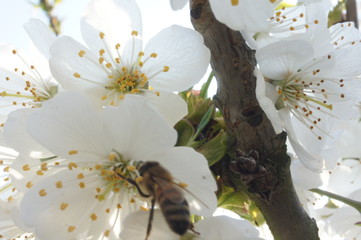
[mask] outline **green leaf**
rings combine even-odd
[[[176,146],[188,146],[189,143],[195,131],[193,126],[192,125],[188,120],[184,119],[182,119],[176,124],[174,128],[176,129],[178,133],[178,137],[177,141]]]
[[[350,199],[333,193],[324,190],[313,188],[315,189],[310,189],[309,191],[317,193],[321,195],[326,196],[333,199],[340,201],[356,209],[361,215],[361,202]]]
[[[240,216],[245,219],[258,225],[262,225],[265,221],[263,215],[253,202],[249,198],[246,194],[241,192],[237,192],[232,188],[223,186],[223,190],[218,199],[218,207],[220,207],[232,211]]]
[[[332,25],[342,21],[342,18],[343,12],[345,9],[345,3],[341,1],[339,1],[332,11],[329,13],[328,18],[328,26],[332,26]]]
[[[197,130],[195,134],[193,135],[192,140],[195,140],[196,138],[199,134],[207,125],[211,119],[213,114],[214,107],[213,106],[208,109],[208,110],[202,118],[197,128]]]
[[[223,158],[223,157],[226,153],[227,149],[226,140],[227,139],[227,135],[224,130],[221,130],[218,134],[217,136],[216,136],[208,142],[196,150],[204,155],[208,161],[208,165],[211,166],[213,165]]]
[[[212,71],[209,76],[207,80],[202,86],[201,90],[200,91],[200,97],[204,99],[206,99],[208,94],[208,90],[211,83],[213,79],[214,75],[213,71]]]

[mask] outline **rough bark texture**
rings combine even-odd
[[[293,186],[289,167],[291,162],[286,152],[286,133],[276,135],[269,121],[259,105],[255,93],[256,80],[253,74],[254,67],[256,63],[254,51],[250,50],[239,32],[233,31],[216,20],[213,15],[207,0],[192,0],[191,5],[191,18],[195,29],[203,35],[206,46],[212,51],[211,64],[218,83],[218,89],[213,101],[223,114],[228,129],[228,133],[235,138],[235,146],[231,146],[234,156],[232,160],[223,163],[223,169],[220,174],[224,181],[240,191],[248,191],[250,198],[254,200],[262,212],[270,227],[275,239],[290,240],[300,239],[305,240],[319,239],[317,226],[309,217],[301,206]]]

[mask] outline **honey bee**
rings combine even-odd
[[[147,240],[151,232],[152,220],[153,220],[155,203],[157,202],[170,229],[174,232],[180,235],[184,235],[188,229],[197,234],[199,234],[193,230],[193,225],[190,220],[190,212],[188,203],[185,199],[183,189],[176,184],[171,174],[157,162],[151,161],[143,163],[139,170],[139,174],[142,178],[141,188],[139,186],[137,182],[132,179],[127,178],[117,173],[121,177],[125,179],[137,188],[139,193],[143,197],[151,197],[151,207],[145,240]],[[149,194],[145,194],[141,189],[146,190]]]

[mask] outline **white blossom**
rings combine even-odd
[[[154,212],[154,218],[152,224],[152,229],[149,240],[180,240],[184,239],[211,240],[262,240],[259,236],[258,230],[249,222],[245,220],[236,219],[226,216],[221,216],[207,217],[194,224],[194,231],[188,231],[184,236],[180,236],[174,233],[170,230],[159,209],[155,209]],[[125,220],[123,230],[120,236],[122,240],[143,240],[146,234],[149,212],[139,211],[129,215]]]
[[[117,108],[110,106],[103,109],[97,109],[83,96],[72,93],[61,93],[43,104],[42,108],[19,110],[11,114],[4,129],[6,135],[21,138],[30,138],[34,140],[25,140],[37,151],[31,151],[10,138],[10,146],[20,153],[10,171],[14,186],[24,194],[20,207],[22,220],[27,227],[34,228],[34,233],[41,239],[58,239],[85,238],[100,239],[107,237],[117,240],[122,219],[130,212],[146,207],[147,201],[140,197],[135,187],[116,173],[135,179],[139,177],[137,169],[146,161],[157,161],[165,168],[170,171],[176,181],[183,184],[195,197],[185,192],[192,213],[203,215],[211,215],[216,206],[216,185],[205,158],[189,147],[173,147],[176,142],[177,134],[139,95],[127,95]],[[29,131],[20,136],[11,132],[17,129],[26,129]],[[26,119],[19,119],[22,115]]]
[[[1,80],[0,93],[1,100],[0,105],[0,123],[2,127],[9,113],[17,109],[25,107],[39,107],[41,103],[55,95],[58,90],[58,83],[52,77],[49,67],[48,61],[50,44],[55,40],[55,35],[51,33],[45,24],[39,20],[31,19],[24,26],[29,35],[36,46],[28,53],[16,48],[9,44],[0,45],[0,76]]]
[[[361,62],[357,60],[361,52],[361,45],[352,40],[335,48],[335,36],[342,36],[341,32],[336,34],[331,30],[326,30],[312,34],[313,38],[308,34],[298,37],[278,41],[259,49],[255,54],[261,71],[266,80],[267,90],[266,95],[275,103],[275,108],[270,108],[271,104],[265,104],[264,96],[257,95],[261,105],[271,121],[280,121],[275,117],[275,111],[279,113],[283,123],[283,127],[287,132],[292,146],[302,162],[311,169],[316,170],[322,169],[324,165],[320,151],[327,145],[325,139],[330,137],[335,119],[353,119],[357,117],[356,105],[358,98],[356,88],[361,88],[357,78],[360,73]],[[345,28],[343,39],[349,39],[348,30],[352,25]],[[325,34],[329,37],[327,42],[319,42],[322,37],[316,37]],[[263,83],[258,86],[264,89]]]
[[[172,126],[188,113],[185,101],[171,92],[176,91],[182,91],[188,89],[199,81],[206,71],[210,57],[209,51],[203,44],[203,39],[200,34],[190,29],[174,25],[161,31],[148,42],[143,49],[141,16],[137,4],[132,0],[93,0],[87,7],[82,20],[82,34],[88,48],[69,37],[64,36],[58,39],[51,48],[52,57],[50,61],[51,70],[55,77],[67,90],[78,91],[86,94],[94,99],[100,106],[109,105],[117,105],[126,94],[138,94],[147,98]]]

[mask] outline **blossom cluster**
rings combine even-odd
[[[360,172],[360,153],[351,150],[353,144],[358,141],[345,136],[352,136],[358,140],[360,114],[359,110],[361,81],[361,34],[352,21],[340,23],[328,27],[328,15],[332,7],[330,0],[299,1],[293,6],[284,8],[282,1],[264,0],[260,1],[242,0],[223,1],[219,0],[209,0],[215,18],[230,28],[241,33],[250,47],[255,50],[257,65],[254,73],[257,79],[256,95],[260,105],[272,123],[275,133],[287,132],[288,141],[294,153],[289,153],[292,157],[292,168],[293,180],[303,206],[318,222],[322,239],[358,239],[361,235],[359,225],[360,215],[357,210],[338,201],[331,209],[329,199],[308,191],[308,189],[321,187],[323,189],[354,200],[360,200],[360,178],[355,176]],[[343,182],[342,188],[336,186]],[[347,221],[341,222],[347,215]]]
[[[210,52],[203,43],[203,37],[194,30],[176,25],[165,28],[143,45],[141,10],[134,0],[91,0],[84,10],[81,26],[82,43],[69,36],[55,36],[41,20],[30,19],[25,28],[34,45],[30,54],[9,44],[0,44],[0,125],[0,239],[79,240],[91,239],[154,240],[206,239],[211,240],[261,239],[259,232],[251,223],[223,216],[213,216],[217,206],[217,185],[204,156],[190,147],[177,146],[177,133],[173,126],[188,114],[187,103],[176,92],[187,90],[199,82],[207,70],[210,59]],[[256,53],[257,67],[254,72],[257,79],[256,95],[260,105],[270,120],[276,134],[286,131],[295,156],[292,162],[293,179],[302,203],[311,216],[315,218],[326,240],[329,235],[356,239],[361,234],[360,230],[349,226],[358,222],[360,216],[350,207],[341,203],[335,209],[323,208],[330,202],[306,190],[321,186],[325,189],[353,199],[360,199],[360,152],[342,152],[335,149],[349,149],[346,142],[349,133],[360,127],[357,123],[361,69],[361,35],[351,22],[340,23],[327,28],[327,18],[331,5],[329,0],[304,0],[292,7],[281,7],[281,0],[208,0],[217,20],[240,32],[249,45]],[[186,231],[184,235],[172,230],[171,213],[166,213],[168,204],[174,204],[183,215],[178,217],[201,216],[197,222],[186,221]],[[180,9],[186,4],[186,0],[170,0],[173,9]],[[155,176],[145,167],[155,162],[159,176]],[[340,181],[344,173],[353,175],[351,181]],[[349,218],[342,226],[336,222],[346,214]],[[352,186],[348,188],[337,186],[340,182]]]
[[[173,126],[188,113],[187,104],[176,92],[188,89],[199,81],[208,67],[210,56],[209,50],[203,45],[203,38],[194,30],[175,25],[164,29],[143,45],[141,14],[134,0],[93,0],[86,7],[81,23],[81,31],[85,45],[68,36],[56,37],[42,21],[32,19],[24,26],[35,47],[29,54],[8,44],[1,45],[1,132],[0,239],[81,239],[145,239],[148,234],[148,239],[179,239],[179,235],[172,232],[167,225],[162,236],[157,234],[157,222],[151,232],[147,234],[148,215],[154,212],[156,221],[166,221],[167,214],[160,216],[151,203],[157,198],[156,191],[164,191],[167,201],[174,201],[179,208],[186,206],[185,216],[192,214],[205,217],[210,217],[211,221],[219,222],[211,217],[217,205],[216,196],[217,185],[210,171],[205,157],[190,147],[176,147],[177,133]],[[153,175],[145,182],[147,172],[141,168],[154,161],[171,176]],[[128,219],[137,218],[135,226],[143,226],[144,230],[133,233],[132,226],[127,226]],[[174,197],[167,192],[169,188],[182,193]],[[202,227],[195,226],[194,235],[196,231],[203,232]]]

